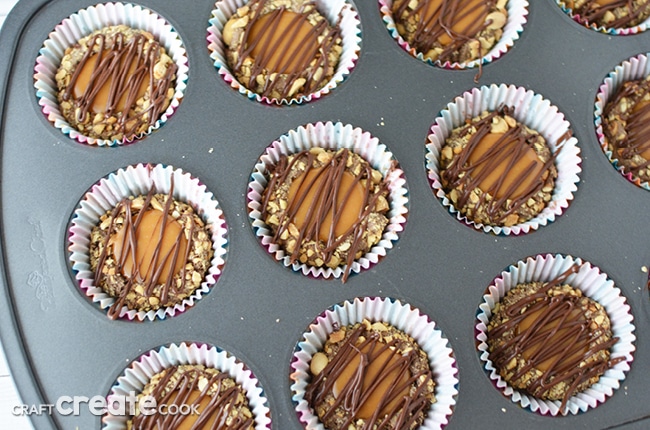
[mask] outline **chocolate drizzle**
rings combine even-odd
[[[86,51],[75,68],[69,83],[62,93],[62,100],[72,102],[74,114],[78,122],[94,121],[94,114],[102,114],[105,120],[114,117],[118,120],[114,125],[116,134],[120,132],[127,137],[134,135],[143,125],[150,126],[154,124],[167,107],[169,102],[168,91],[175,77],[177,66],[172,61],[167,65],[164,75],[159,78],[155,77],[154,68],[161,59],[162,48],[160,44],[140,33],[128,38],[120,31],[111,36],[99,32],[87,41]],[[79,96],[75,96],[73,92],[83,69],[88,65],[93,65],[88,84]],[[109,86],[108,94],[105,107],[98,112],[93,112],[93,105],[99,96],[101,88]],[[148,83],[146,92],[148,107],[137,105],[141,88],[145,82]],[[119,106],[124,99],[123,109]]]
[[[573,2],[567,0],[567,6],[571,9],[573,13],[589,23],[593,23],[610,28],[628,28],[639,24],[650,15],[650,3],[645,3],[639,4],[630,0],[610,0],[604,4],[602,0],[587,0],[579,6],[575,6]],[[616,9],[620,10],[615,13]]]
[[[447,194],[453,189],[459,192],[455,207],[460,208],[470,205],[477,209],[482,205],[486,206],[486,215],[492,224],[500,224],[510,215],[515,213],[544,188],[550,175],[549,171],[555,162],[557,152],[551,154],[545,162],[540,158],[544,165],[535,173],[536,163],[532,162],[509,184],[505,184],[505,175],[488,189],[482,190],[483,192],[475,202],[471,201],[472,193],[487,176],[498,166],[506,162],[506,173],[524,157],[528,148],[532,149],[539,136],[528,132],[522,124],[518,123],[509,129],[495,142],[493,146],[474,162],[470,162],[470,157],[483,138],[491,132],[492,119],[500,115],[511,115],[511,108],[505,107],[500,111],[494,111],[472,123],[462,131],[461,137],[469,136],[469,140],[459,153],[440,175]],[[527,179],[531,183],[516,197],[515,192]],[[486,192],[492,199],[486,199]]]
[[[542,398],[553,398],[550,393],[558,384],[565,383],[567,388],[563,391],[561,408],[565,407],[570,397],[586,388],[592,378],[597,378],[618,362],[623,361],[624,357],[609,359],[609,350],[619,339],[611,336],[609,325],[594,325],[591,318],[587,316],[586,298],[581,295],[572,295],[552,289],[563,284],[568,276],[578,271],[579,266],[573,266],[558,277],[544,284],[532,293],[521,297],[513,303],[505,305],[503,321],[491,324],[488,330],[489,357],[502,376],[507,372],[513,372],[507,377],[511,383],[524,381],[525,391],[534,396]],[[513,360],[525,360],[524,365],[512,365]],[[531,377],[528,373],[537,371],[538,377]],[[532,320],[528,326],[523,322]]]
[[[201,413],[189,429],[236,430],[244,430],[253,429],[254,421],[252,417],[247,418],[238,413],[233,415],[234,410],[239,407],[242,398],[247,398],[243,389],[239,384],[225,384],[224,381],[230,377],[225,372],[209,373],[198,368],[191,369],[178,372],[178,366],[173,366],[164,370],[163,376],[157,383],[150,394],[156,401],[157,406],[167,405],[167,411],[175,411],[170,405],[202,406]],[[150,415],[139,414],[132,419],[133,428],[140,430],[178,429],[189,416],[185,414],[161,414],[155,413]],[[200,377],[207,379],[207,383],[203,389],[199,388],[199,381]],[[200,393],[194,400],[189,397],[194,393]]]
[[[322,260],[326,263],[330,261],[338,247],[344,242],[352,238],[343,276],[343,283],[347,279],[353,262],[358,251],[362,249],[364,234],[368,228],[368,216],[375,211],[378,199],[388,193],[388,182],[381,180],[378,189],[372,183],[372,167],[367,163],[363,163],[358,175],[354,175],[353,185],[349,187],[343,199],[339,195],[350,152],[346,148],[335,153],[327,164],[323,165],[307,186],[302,187],[303,191],[288,202],[288,206],[279,219],[279,225],[274,229],[273,242],[278,243],[285,232],[296,224],[296,215],[303,204],[310,189],[315,192],[310,209],[302,226],[298,227],[297,244],[311,241],[322,244],[319,248]],[[262,220],[268,217],[268,206],[275,189],[290,180],[303,182],[314,167],[316,155],[308,150],[296,154],[290,161],[284,154],[270,172],[270,178],[264,193],[262,203]],[[337,236],[334,228],[341,220],[342,213],[352,196],[352,190],[354,185],[360,186],[363,191],[363,199],[360,212],[344,233]],[[318,237],[322,225],[329,216],[331,224],[327,238],[324,242]],[[300,245],[290,253],[291,263],[298,261],[300,256]],[[289,178],[299,164],[304,164],[304,170],[298,177]]]
[[[645,176],[640,175],[640,171],[650,167],[650,157],[646,157],[650,149],[650,103],[641,100],[650,92],[650,82],[644,78],[643,80],[627,81],[604,108],[603,117],[603,131],[612,150],[614,157],[624,162],[625,168],[634,174],[641,176],[647,180]],[[628,99],[625,103],[628,107],[623,111],[619,107],[623,99]],[[619,130],[619,125],[623,125],[623,130]],[[638,156],[642,157],[643,161]]]
[[[138,246],[146,246],[150,243],[138,243],[137,232],[144,214],[149,210],[154,210],[151,204],[154,193],[153,187],[144,200],[143,207],[133,216],[132,200],[127,198],[120,201],[110,214],[110,224],[103,235],[95,270],[94,286],[108,287],[113,283],[117,283],[118,287],[115,292],[115,300],[108,310],[108,316],[113,319],[117,318],[127,301],[127,296],[132,293],[145,298],[148,305],[151,303],[150,299],[155,297],[155,301],[162,306],[167,306],[174,301],[179,294],[191,287],[191,280],[186,279],[186,264],[182,264],[179,273],[169,273],[164,282],[158,282],[167,264],[176,267],[177,260],[187,261],[194,246],[195,231],[199,228],[191,216],[187,217],[189,224],[188,232],[181,228],[173,246],[163,256],[162,249],[163,239],[167,233],[169,213],[172,203],[173,181],[165,203],[157,237],[153,238],[155,246],[147,273],[140,273],[142,261],[136,261]],[[111,238],[117,235],[117,230],[122,231],[120,247],[122,251],[119,258],[114,255],[111,244]],[[181,243],[181,234],[188,238],[184,255],[180,255]],[[106,267],[108,258],[114,261],[116,273]],[[124,276],[123,271],[128,262],[132,272],[131,276]],[[119,219],[123,223],[119,229],[117,223]],[[96,245],[91,245],[91,255]]]
[[[358,423],[360,410],[384,378],[393,378],[381,395],[371,417],[364,420],[363,427],[354,427],[360,430],[405,430],[417,428],[422,422],[432,402],[431,384],[433,376],[426,360],[427,365],[425,369],[417,369],[414,364],[418,356],[418,350],[400,348],[398,339],[382,340],[377,332],[366,329],[365,325],[361,324],[341,343],[338,350],[325,367],[308,385],[305,394],[305,399],[312,408],[316,410],[326,402],[329,407],[319,416],[328,428],[334,428],[327,423],[336,422],[335,428],[346,430],[351,423]],[[359,361],[353,377],[338,389],[338,394],[334,396],[335,384],[348,365],[355,360]],[[364,376],[375,360],[382,360],[380,369],[374,381],[365,381]],[[388,354],[389,359],[383,357],[382,354]]]
[[[282,99],[312,93],[323,87],[331,77],[326,71],[335,69],[336,64],[330,64],[330,54],[335,46],[340,44],[341,32],[339,25],[331,26],[325,18],[312,25],[306,17],[316,9],[315,1],[302,2],[287,27],[283,29],[280,23],[282,15],[290,10],[285,6],[281,6],[265,14],[262,13],[269,0],[251,0],[248,4],[252,11],[248,24],[244,30],[243,41],[238,47],[237,61],[232,67],[236,74],[247,76],[248,82],[244,83],[249,89],[258,88],[256,92],[265,97],[271,97],[272,93],[279,93]],[[250,68],[250,75],[243,72],[244,62],[249,57],[255,48],[259,51]],[[249,37],[253,27],[263,16],[265,20],[256,38]],[[283,60],[272,70],[270,69],[271,57],[279,51]],[[272,43],[271,35],[282,32],[282,42]],[[302,26],[310,30],[299,40],[295,40]],[[300,87],[299,93],[295,93],[295,86]],[[296,67],[291,67],[291,63],[297,63]],[[281,79],[278,75],[285,76]]]

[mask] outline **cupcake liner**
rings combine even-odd
[[[612,28],[604,26],[600,26],[595,23],[590,23],[589,21],[578,14],[574,14],[572,9],[566,6],[566,2],[562,0],[555,0],[558,6],[570,17],[576,22],[581,25],[592,30],[603,33],[614,35],[634,35],[646,31],[650,22],[650,17],[638,25],[626,28]]]
[[[398,300],[388,298],[366,297],[344,302],[334,306],[323,313],[313,321],[296,347],[291,363],[292,397],[299,420],[307,430],[325,430],[318,417],[310,407],[304,397],[310,376],[309,366],[312,356],[322,348],[330,333],[343,326],[356,324],[366,319],[372,322],[385,322],[410,335],[427,354],[434,377],[436,402],[432,405],[423,424],[419,429],[424,430],[441,429],[447,424],[455,405],[458,392],[458,370],[452,349],[443,334],[429,318],[417,309]]]
[[[160,127],[168,120],[178,107],[182,99],[188,77],[188,61],[185,49],[178,33],[163,19],[150,10],[137,5],[126,3],[104,3],[88,7],[70,16],[57,25],[43,45],[36,60],[34,76],[34,85],[39,104],[48,120],[65,134],[81,143],[100,146],[113,146],[126,144],[142,138]],[[130,27],[150,32],[165,49],[178,67],[173,96],[168,108],[154,124],[144,133],[128,139],[116,140],[99,139],[84,135],[70,125],[60,111],[57,95],[58,91],[55,75],[67,48],[73,45],[80,39],[103,27],[124,24]]]
[[[650,191],[650,183],[642,180],[626,170],[624,166],[619,164],[618,160],[608,147],[602,124],[602,117],[605,107],[611,98],[615,96],[617,92],[624,83],[628,81],[643,79],[650,74],[650,65],[647,54],[640,54],[625,61],[624,61],[608,74],[599,88],[596,98],[594,114],[595,118],[594,122],[595,124],[597,137],[601,148],[607,158],[617,171],[630,182],[646,190]]]
[[[446,109],[442,110],[431,128],[427,139],[425,161],[429,180],[435,194],[452,215],[462,222],[478,230],[499,235],[512,235],[526,234],[552,222],[563,213],[573,198],[573,194],[577,189],[581,167],[580,150],[568,122],[559,110],[540,95],[521,87],[491,84],[466,92],[447,105]],[[508,227],[487,225],[471,221],[464,216],[453,206],[442,187],[439,174],[439,152],[454,128],[464,125],[466,120],[476,117],[485,111],[494,111],[506,106],[514,109],[513,115],[517,121],[540,133],[544,138],[552,151],[558,150],[556,161],[558,174],[551,200],[539,214],[527,222]]]
[[[620,290],[600,269],[580,259],[569,256],[547,254],[530,257],[511,266],[501,273],[488,288],[478,309],[477,322],[475,327],[477,347],[483,366],[496,388],[513,401],[534,412],[544,415],[563,415],[576,414],[595,407],[610,397],[624,379],[633,359],[635,337],[634,332],[633,318],[630,312],[630,308]],[[613,336],[620,339],[611,349],[611,358],[625,357],[625,360],[618,363],[604,373],[597,382],[588,389],[571,397],[563,410],[560,401],[541,400],[512,388],[501,378],[489,357],[487,342],[487,326],[494,307],[509,290],[518,284],[536,281],[551,281],[574,265],[579,265],[579,272],[570,275],[565,282],[582,291],[584,295],[600,303],[606,310],[611,321]]]
[[[221,274],[225,263],[227,226],[218,202],[200,181],[179,169],[164,165],[138,164],[112,173],[95,184],[83,197],[73,215],[70,226],[68,243],[69,259],[76,280],[81,291],[102,310],[107,311],[116,300],[94,284],[94,273],[90,267],[89,251],[91,230],[98,224],[101,216],[106,212],[113,209],[121,200],[130,196],[145,195],[153,188],[157,193],[168,193],[173,181],[173,197],[191,205],[199,217],[203,219],[210,232],[214,254],[209,268],[200,286],[189,297],[172,307],[164,307],[146,312],[122,307],[118,317],[133,320],[150,320],[172,317],[190,307],[214,286]]]
[[[380,172],[388,182],[390,210],[386,215],[389,220],[381,239],[370,251],[352,263],[349,273],[358,273],[376,264],[397,241],[399,233],[403,230],[408,210],[408,193],[403,172],[397,165],[392,153],[374,137],[360,129],[340,123],[319,123],[307,124],[289,132],[275,141],[267,148],[254,167],[248,187],[247,197],[248,201],[247,205],[252,226],[261,243],[274,258],[295,271],[316,277],[339,278],[344,274],[347,265],[334,268],[309,266],[300,262],[290,263],[291,256],[285,253],[281,247],[273,242],[273,232],[261,217],[262,208],[262,197],[266,186],[269,167],[275,165],[279,160],[281,155],[290,155],[314,147],[321,147],[334,150],[346,148],[364,158],[372,167]]]
[[[345,80],[355,66],[360,53],[361,33],[360,20],[357,12],[351,3],[346,0],[314,0],[318,10],[333,26],[341,18],[340,24],[342,37],[342,52],[334,74],[330,81],[321,89],[313,93],[298,98],[280,99],[264,97],[248,89],[238,81],[231,71],[226,56],[227,47],[223,41],[221,32],[229,18],[241,7],[249,2],[249,0],[222,0],[216,2],[209,21],[207,40],[211,58],[215,67],[226,83],[236,90],[250,99],[267,104],[283,105],[300,104],[316,100],[334,89]]]
[[[266,396],[258,380],[252,372],[245,364],[227,352],[218,348],[204,344],[190,343],[180,343],[161,347],[143,354],[128,367],[116,381],[107,397],[108,404],[112,404],[111,399],[127,397],[133,393],[139,394],[152,377],[166,368],[173,366],[187,364],[199,364],[225,372],[245,389],[251,411],[255,418],[255,430],[266,430],[271,428],[271,417]],[[124,430],[129,417],[107,414],[102,417],[102,430]]]
[[[467,69],[477,67],[488,64],[504,55],[512,47],[522,31],[527,21],[528,9],[528,0],[508,0],[506,8],[508,12],[508,20],[504,27],[502,36],[492,49],[486,53],[483,57],[466,63],[433,61],[424,57],[423,53],[419,52],[406,41],[397,30],[393,15],[392,8],[394,0],[378,0],[382,18],[391,36],[397,41],[398,45],[412,56],[431,65],[437,66],[448,69]]]

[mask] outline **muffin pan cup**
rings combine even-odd
[[[492,48],[479,58],[469,61],[461,63],[455,62],[442,62],[438,60],[433,61],[425,57],[423,53],[418,51],[407,42],[402,36],[397,29],[392,9],[394,0],[378,0],[381,14],[388,31],[398,45],[412,56],[428,64],[449,69],[454,69],[479,68],[496,60],[508,52],[509,49],[513,46],[523,30],[527,21],[528,9],[528,0],[508,0],[506,7],[509,16],[503,28],[503,33],[501,38],[496,42]]]
[[[87,0],[19,0],[0,30],[0,186],[0,262],[0,338],[24,405],[54,404],[66,396],[105,397],[128,366],[161,345],[206,344],[227,352],[245,364],[256,377],[267,401],[273,429],[304,430],[292,396],[292,361],[298,343],[314,318],[336,305],[359,298],[383,297],[407,304],[429,318],[448,341],[456,364],[457,392],[444,429],[544,429],[607,428],[642,429],[650,427],[650,405],[647,401],[650,361],[650,295],[648,289],[650,192],[626,180],[603,155],[593,120],[598,89],[612,70],[628,59],[648,52],[650,32],[624,36],[599,33],[576,23],[552,0],[528,1],[527,21],[513,46],[497,60],[483,65],[477,78],[477,67],[457,70],[427,65],[401,48],[388,31],[377,0],[349,0],[359,17],[358,57],[351,73],[327,95],[302,104],[280,105],[257,102],[235,91],[214,66],[207,39],[215,1],[192,5],[172,0],[143,0],[137,3],[165,20],[181,38],[187,57],[187,79],[181,103],[166,123],[132,145],[85,145],[53,126],[42,111],[34,86],[34,68],[41,48],[55,27],[71,15],[96,4]],[[628,305],[635,329],[633,358],[619,386],[607,400],[576,414],[541,415],[501,394],[485,370],[476,346],[475,330],[479,305],[496,275],[514,263],[538,255],[575,255],[611,277]],[[188,309],[166,318],[110,320],[80,289],[68,253],[69,227],[80,200],[99,181],[127,166],[166,165],[190,174],[215,196],[227,225],[227,255],[217,283]],[[347,280],[311,276],[289,269],[274,259],[261,243],[249,216],[248,188],[257,162],[271,144],[289,131],[316,124],[345,124],[368,133],[387,148],[402,169],[407,188],[408,215],[391,247],[378,261]],[[573,134],[581,161],[574,196],[559,217],[529,234],[487,234],[453,217],[432,191],[426,164],[428,136],[438,116],[458,97],[492,85],[518,88],[540,96],[562,113]],[[31,414],[28,418],[37,429],[101,428],[103,419],[82,402],[78,413]]]
[[[190,343],[181,343],[162,346],[144,354],[130,364],[115,382],[107,399],[110,405],[111,399],[126,398],[133,394],[140,394],[151,377],[172,366],[189,365],[202,365],[208,368],[216,369],[226,374],[244,389],[254,420],[253,429],[258,430],[267,430],[271,428],[271,418],[267,400],[263,390],[255,376],[246,365],[228,352],[206,344]],[[118,414],[114,414],[109,411],[102,418],[102,430],[116,430],[125,428],[128,417]]]
[[[48,36],[39,52],[34,70],[34,86],[43,113],[55,128],[81,143],[102,146],[111,146],[127,144],[140,140],[163,125],[170,118],[181,103],[188,78],[188,61],[183,43],[174,28],[161,17],[151,10],[131,3],[99,3],[82,9],[61,21]],[[151,33],[177,65],[176,79],[173,84],[174,93],[167,108],[160,116],[144,133],[113,140],[101,139],[85,135],[69,123],[61,112],[57,98],[58,89],[55,77],[67,48],[74,46],[78,40],[102,28],[116,25],[126,25],[132,28]]]
[[[597,268],[579,258],[561,255],[537,255],[518,262],[502,272],[486,290],[478,310],[476,329],[477,348],[487,374],[498,390],[522,406],[540,414],[557,415],[577,414],[596,407],[607,400],[621,386],[633,360],[635,336],[633,318],[625,298],[612,280]],[[601,304],[610,318],[612,337],[619,339],[610,350],[612,360],[622,360],[606,370],[596,383],[569,398],[565,407],[561,407],[561,401],[543,400],[511,387],[500,375],[489,356],[488,341],[488,325],[492,317],[495,306],[508,292],[519,284],[535,282],[547,282],[556,279],[572,267],[578,267],[577,271],[566,278],[563,282],[582,292],[585,296]]]
[[[251,100],[272,105],[286,105],[306,103],[318,99],[327,94],[343,82],[352,71],[358,59],[360,47],[360,23],[357,12],[352,2],[345,0],[333,0],[329,1],[319,0],[315,2],[318,11],[332,25],[340,24],[342,44],[342,52],[332,78],[319,89],[313,92],[302,96],[283,99],[271,98],[258,94],[246,87],[245,83],[240,82],[234,74],[231,66],[228,62],[226,54],[228,47],[224,41],[222,33],[225,25],[238,9],[248,4],[250,0],[219,0],[214,5],[209,24],[207,38],[208,49],[215,68],[230,87]]]
[[[408,209],[408,192],[403,172],[389,150],[374,137],[360,129],[347,124],[329,122],[325,123],[308,124],[286,133],[269,145],[256,164],[249,183],[247,196],[249,219],[261,243],[276,260],[298,272],[309,276],[340,279],[346,270],[351,274],[359,273],[372,267],[380,261],[394,245],[403,229],[407,219]],[[335,268],[311,266],[297,261],[291,263],[291,257],[284,248],[273,241],[273,231],[264,221],[261,216],[263,209],[263,195],[268,183],[270,167],[276,164],[282,155],[291,155],[315,147],[335,151],[344,148],[360,156],[374,169],[381,173],[388,186],[388,203],[390,207],[386,212],[388,223],[379,242],[359,258],[355,259],[349,268],[345,264]]]

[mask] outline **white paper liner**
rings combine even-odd
[[[335,328],[355,324],[367,319],[373,322],[384,322],[389,324],[411,336],[428,356],[435,383],[435,394],[436,402],[432,405],[420,430],[441,429],[447,424],[455,405],[458,392],[458,370],[453,351],[444,335],[428,317],[410,305],[391,298],[365,297],[347,301],[332,307],[315,319],[296,346],[291,365],[292,397],[299,420],[307,430],[326,430],[318,417],[310,407],[304,397],[310,376],[309,364],[313,355],[322,349],[329,335]]]
[[[633,356],[635,340],[633,318],[625,298],[607,275],[589,263],[570,256],[545,254],[530,257],[511,266],[502,272],[488,288],[479,307],[476,328],[476,340],[480,358],[489,377],[501,392],[523,407],[544,415],[561,415],[576,414],[597,406],[611,396],[625,378],[625,372],[629,371]],[[598,302],[604,307],[611,321],[613,336],[620,339],[610,350],[611,358],[625,357],[624,361],[618,363],[603,374],[597,383],[586,390],[571,397],[564,409],[560,408],[562,402],[537,399],[521,391],[515,390],[501,378],[489,357],[487,342],[487,327],[494,307],[509,290],[519,284],[540,281],[544,282],[553,280],[575,264],[580,265],[580,270],[566,279],[566,283],[582,291],[584,295]]]
[[[178,107],[183,97],[188,77],[188,61],[185,49],[178,33],[163,19],[150,10],[137,5],[126,3],[102,3],[83,9],[67,18],[57,25],[43,45],[36,60],[34,80],[38,102],[48,120],[65,134],[81,143],[100,146],[115,146],[133,142],[142,138],[160,127],[168,120]],[[107,140],[86,136],[70,125],[60,111],[57,96],[58,91],[55,75],[67,48],[74,45],[78,40],[103,27],[124,24],[130,27],[150,32],[163,47],[178,67],[173,96],[169,106],[161,116],[145,133],[124,140]]]
[[[130,196],[146,195],[152,188],[158,193],[168,194],[173,179],[173,198],[191,205],[198,216],[202,218],[210,232],[214,254],[209,268],[201,284],[189,297],[172,307],[164,307],[146,312],[128,308],[123,305],[118,318],[145,320],[164,319],[185,311],[211,289],[221,275],[227,250],[227,228],[223,213],[212,193],[197,179],[179,169],[164,165],[138,164],[112,173],[95,184],[83,197],[73,215],[70,226],[68,243],[69,259],[76,279],[82,292],[103,310],[107,311],[116,300],[94,284],[94,272],[90,267],[89,249],[91,232],[105,212],[112,210],[121,200]]]
[[[340,23],[342,38],[342,52],[334,74],[328,83],[316,92],[298,98],[280,99],[264,97],[248,89],[238,81],[231,71],[226,57],[227,45],[223,42],[222,31],[229,18],[236,13],[237,9],[248,3],[250,0],[223,0],[216,3],[209,22],[207,40],[211,58],[215,67],[226,83],[236,90],[250,99],[269,104],[283,105],[300,104],[316,100],[329,93],[347,78],[356,64],[360,51],[361,36],[360,20],[356,9],[346,0],[315,0],[318,11],[329,21],[330,25],[336,25],[340,14],[342,18]]]
[[[392,153],[376,138],[358,128],[340,123],[319,123],[309,124],[290,131],[271,144],[257,162],[252,173],[247,192],[249,217],[255,232],[262,244],[274,258],[295,271],[316,277],[339,278],[344,274],[347,264],[334,269],[327,267],[315,267],[298,262],[290,263],[291,255],[284,252],[282,247],[272,242],[273,232],[261,217],[262,207],[262,197],[266,186],[269,167],[275,165],[279,160],[281,155],[290,155],[314,147],[320,147],[333,150],[346,148],[359,155],[369,163],[372,167],[380,172],[388,183],[389,194],[388,201],[390,208],[386,215],[389,220],[381,239],[370,251],[352,263],[349,274],[361,272],[379,261],[398,239],[398,234],[403,230],[408,210],[408,193],[402,169],[398,167]]]
[[[493,84],[466,92],[447,105],[446,109],[442,110],[431,128],[427,139],[425,160],[428,176],[434,193],[448,210],[453,215],[460,221],[477,229],[499,235],[512,235],[526,234],[552,222],[563,213],[573,198],[573,194],[577,189],[581,167],[580,151],[576,138],[571,136],[572,132],[569,123],[558,109],[540,95],[524,88],[504,84],[498,85]],[[454,129],[465,124],[465,120],[479,116],[483,111],[495,111],[505,106],[514,108],[513,115],[517,121],[540,133],[544,137],[552,152],[560,148],[555,162],[558,174],[551,200],[538,215],[524,223],[508,227],[487,225],[469,220],[455,208],[442,187],[439,174],[439,154],[444,143]]]
[[[154,375],[171,366],[190,364],[201,364],[207,367],[216,369],[226,373],[245,389],[250,409],[254,416],[256,430],[266,430],[271,428],[271,417],[266,396],[258,380],[252,372],[245,364],[227,352],[218,348],[204,344],[190,343],[180,343],[162,347],[142,355],[129,366],[117,380],[107,397],[108,405],[115,396],[129,396],[131,392],[139,394]],[[107,414],[102,417],[102,430],[124,430],[129,417]]]
[[[528,9],[528,0],[509,0],[506,8],[508,12],[508,20],[504,27],[502,36],[493,47],[481,58],[464,63],[460,63],[456,62],[452,63],[448,62],[443,63],[438,60],[433,61],[424,57],[423,53],[419,52],[406,41],[401,35],[397,29],[393,16],[392,8],[394,0],[378,0],[382,17],[385,24],[390,34],[397,42],[400,47],[414,57],[429,64],[449,69],[468,69],[488,64],[504,55],[512,47],[522,31],[527,21]]]
[[[610,99],[614,97],[623,84],[627,81],[637,80],[646,78],[650,73],[650,65],[647,54],[640,54],[621,63],[612,71],[608,75],[604,80],[600,87],[596,97],[595,108],[594,114],[595,118],[596,133],[600,146],[607,158],[617,171],[630,182],[646,190],[650,191],[650,182],[643,181],[631,172],[628,172],[624,166],[619,164],[618,160],[609,148],[603,131],[602,118],[605,108]]]
[[[595,23],[590,23],[578,14],[574,14],[572,9],[566,6],[566,2],[562,0],[556,0],[556,2],[561,9],[576,22],[585,27],[598,32],[614,35],[634,35],[646,31],[650,22],[650,17],[638,25],[626,28],[612,28],[604,26],[600,26]]]

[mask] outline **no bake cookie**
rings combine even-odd
[[[487,54],[501,38],[508,16],[506,5],[508,0],[394,0],[392,10],[397,30],[408,44],[427,59],[444,63],[464,63],[479,59]]]
[[[650,76],[643,79],[624,82],[614,96],[605,106],[602,117],[602,126],[608,150],[612,153],[612,157],[626,173],[630,173],[643,182],[650,182]]]
[[[330,23],[318,10],[314,1],[300,0],[251,0],[239,9],[226,23],[222,32],[223,40],[227,48],[226,57],[231,70],[240,83],[249,90],[269,99],[292,99],[301,97],[317,91],[327,84],[334,75],[342,50],[342,37],[338,23]]]
[[[227,373],[202,365],[181,364],[167,368],[154,375],[138,396],[138,405],[143,397],[155,400],[156,409],[169,412],[165,414],[137,409],[135,414],[127,423],[127,429],[192,429],[199,428],[253,430],[254,421],[245,390],[232,378]]]
[[[296,261],[310,266],[334,268],[347,265],[342,281],[347,279],[352,262],[359,258],[379,242],[389,221],[386,214],[390,208],[388,198],[388,185],[384,177],[359,155],[347,149],[331,150],[316,147],[291,155],[282,155],[276,165],[269,167],[269,178],[263,196],[261,217],[273,231],[273,242],[281,246],[291,257],[292,263]]]
[[[56,75],[60,111],[70,125],[84,135],[93,138],[111,140],[130,140],[146,132],[160,117],[168,107],[173,97],[177,66],[151,33],[121,25],[104,27],[84,37],[66,50]]]
[[[583,20],[591,24],[595,24],[607,28],[629,28],[638,25],[650,17],[650,0],[563,0],[558,3],[571,10],[573,15],[579,16]]]
[[[490,358],[501,377],[514,389],[521,390],[539,399],[561,401],[563,409],[569,398],[596,383],[602,374],[623,358],[610,359],[610,348],[619,340],[612,335],[609,316],[601,304],[584,295],[581,290],[573,287],[565,282],[566,277],[575,270],[575,266],[550,282],[532,282],[515,285],[496,305],[489,322],[487,341]]]
[[[523,223],[537,216],[552,198],[557,171],[554,154],[540,134],[515,120],[510,108],[505,107],[497,111],[485,112],[478,117],[468,120],[466,124],[453,130],[440,150],[440,179],[444,190],[454,207],[470,221],[495,226],[511,226]]]
[[[152,191],[148,194],[123,199],[110,211],[101,216],[99,224],[92,229],[89,248],[91,269],[95,274],[95,284],[116,300],[107,313],[113,318],[119,316],[122,306],[143,312],[176,305],[192,294],[201,284],[210,266],[213,252],[209,231],[202,220],[189,204],[176,200],[169,194],[157,194]]]
[[[422,424],[431,406],[435,401],[434,391],[435,385],[427,354],[421,349],[413,338],[389,324],[365,320],[361,323],[341,327],[330,334],[321,351],[314,353],[310,363],[311,380],[306,389],[305,398],[328,430],[355,430],[379,428],[388,428],[398,430],[414,430]]]

